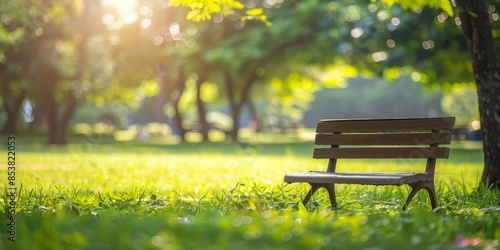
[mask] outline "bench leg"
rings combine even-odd
[[[404,206],[403,205],[403,210],[406,210],[410,202],[414,197],[416,193],[422,189],[426,189],[429,195],[430,200],[432,208],[434,210],[437,206],[437,201],[435,193],[434,183],[430,182],[420,182],[416,183],[413,183],[409,184],[412,188],[412,190],[407,199]]]
[[[312,196],[319,188],[318,184],[310,184],[311,186],[311,188],[302,202],[305,207],[306,205]]]
[[[431,184],[425,187],[429,195],[430,200],[432,208],[433,209],[435,209],[437,206],[437,200],[435,192],[435,188],[433,183],[431,183]]]
[[[328,191],[331,205],[333,209],[334,208],[337,207],[336,197],[335,192],[334,184],[325,184],[324,188]]]
[[[314,193],[320,188],[324,188],[328,191],[329,197],[331,204],[332,207],[336,207],[337,203],[336,204],[336,199],[334,187],[334,184],[310,183],[311,187],[310,191],[308,193],[302,202],[304,206],[306,205]]]

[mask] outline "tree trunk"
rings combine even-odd
[[[16,125],[21,110],[22,104],[27,95],[28,91],[24,88],[21,92],[17,97],[13,96],[6,88],[3,97],[4,108],[7,114],[7,119],[2,129],[2,133],[11,134],[16,134]],[[9,102],[13,99],[12,103]],[[8,88],[7,86],[4,87]]]
[[[254,104],[252,100],[248,98],[247,102],[246,102],[249,109],[250,114],[252,118],[254,125],[253,124],[255,132],[260,132],[262,129],[262,122],[258,114]]]
[[[227,90],[228,97],[230,104],[231,113],[233,120],[233,126],[231,132],[230,130],[230,135],[234,141],[238,141],[238,132],[240,127],[239,122],[239,116],[241,112],[243,105],[249,100],[250,96],[251,89],[257,78],[257,75],[252,71],[251,75],[248,78],[243,87],[241,91],[240,98],[239,102],[237,102],[234,94],[235,92],[235,83],[229,72],[226,71],[224,76]]]
[[[235,85],[232,76],[231,78],[231,73],[225,69],[224,73],[224,77],[229,104],[230,108],[231,116],[233,119],[233,125],[229,134],[232,140],[237,141],[239,125],[239,112],[235,97]]]
[[[163,108],[165,104],[165,82],[164,84],[165,78],[165,73],[161,67],[161,65],[157,70],[156,78],[157,78],[160,89],[157,96],[156,103],[156,119],[158,123],[164,123],[165,121],[165,116],[163,110]]]
[[[42,102],[44,106],[43,109],[45,112],[45,116],[47,124],[48,130],[48,137],[47,143],[50,145],[55,145],[60,144],[60,140],[59,135],[61,134],[57,131],[59,130],[57,118],[58,114],[58,106],[56,101],[54,97],[54,89],[47,86],[42,92]]]
[[[66,98],[65,102],[63,104],[59,103],[55,100],[53,96],[44,95],[44,106],[45,116],[47,121],[48,129],[48,145],[63,145],[67,144],[66,135],[67,127],[78,106],[76,98],[72,92],[68,92]]]
[[[44,88],[43,93],[44,91],[43,97],[45,105],[44,110],[48,125],[48,144],[55,145],[63,145],[67,144],[66,135],[68,125],[78,107],[78,99],[73,90],[68,90],[65,94],[65,98],[62,102],[58,102],[54,97],[58,80],[63,78],[57,70],[57,69],[52,66],[55,78],[46,77],[48,87]],[[100,12],[100,2],[95,0],[85,0],[83,5],[84,7],[81,19],[82,22],[79,28],[80,38],[76,45],[77,56],[76,69],[76,73],[72,80],[82,82],[82,81],[87,63],[87,47],[89,39],[98,31],[97,27],[91,25]]]
[[[34,133],[42,127],[43,127],[43,120],[44,112],[41,106],[42,105],[39,105],[35,104],[33,108],[33,113],[34,117],[33,121],[29,124],[29,129],[30,133]]]
[[[203,141],[209,141],[208,134],[210,128],[208,123],[206,119],[206,110],[205,105],[202,99],[201,98],[201,87],[205,80],[204,78],[200,77],[196,80],[196,87],[197,91],[196,98],[196,102],[198,113],[200,129],[200,133],[202,134]]]
[[[36,103],[41,105],[46,119],[48,130],[48,138],[47,143],[50,145],[63,145],[67,143],[66,138],[66,129],[68,124],[77,108],[77,99],[73,92],[69,89],[65,94],[64,99],[59,102],[55,99],[58,84],[63,78],[55,66],[50,63],[39,65],[38,71],[40,76],[36,80],[38,85],[39,99]]]
[[[173,120],[174,126],[178,131],[180,137],[183,142],[187,141],[186,140],[186,131],[183,126],[182,124],[183,122],[183,118],[181,112],[180,114],[179,106],[179,102],[181,98],[185,88],[185,84],[186,78],[185,80],[184,74],[182,70],[180,70],[177,78],[177,90],[174,91],[172,98],[172,104],[174,111],[174,115]]]
[[[58,135],[59,140],[58,144],[67,144],[66,135],[67,128],[71,119],[76,111],[78,107],[78,101],[76,97],[72,91],[69,91],[66,95],[66,102],[65,109],[64,109],[58,122],[59,126]]]
[[[500,86],[500,63],[497,56],[488,12],[484,1],[478,0],[458,0],[457,4],[465,10],[459,14],[465,39],[471,56],[477,88],[482,137],[483,139],[484,161],[484,169],[481,181],[485,186],[500,188]]]

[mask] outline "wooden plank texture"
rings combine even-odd
[[[425,147],[364,147],[360,148],[315,148],[314,151],[313,158],[319,159],[336,158],[342,158],[346,159],[351,158],[367,159],[386,158],[407,158],[411,159],[416,158],[448,158],[449,152],[449,148]]]
[[[368,134],[316,134],[315,143],[317,145],[419,145],[442,144],[449,144],[451,141],[451,133],[406,133],[382,134],[378,133],[376,134],[372,133]]]
[[[433,174],[417,173],[341,173],[319,172],[300,172],[298,173],[289,173],[284,176],[284,181],[288,183],[298,182],[317,183],[326,183],[349,184],[383,185],[399,185],[425,181],[433,181]]]
[[[321,120],[318,124],[316,132],[321,133],[354,133],[377,132],[396,132],[419,131],[428,131],[435,130],[450,131],[453,127],[455,119],[454,117],[441,117],[437,118],[398,118],[376,119],[349,119]]]

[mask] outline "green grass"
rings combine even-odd
[[[148,143],[115,142],[107,138],[73,137],[70,146],[46,148],[39,138],[18,136],[16,156],[17,165],[16,176],[17,189],[16,242],[7,241],[5,222],[0,231],[0,249],[296,249],[458,249],[461,244],[471,249],[494,249],[500,247],[500,195],[497,191],[477,190],[482,167],[482,151],[476,144],[454,144],[449,160],[438,160],[436,179],[439,208],[432,212],[425,192],[419,193],[406,212],[400,211],[409,187],[343,185],[337,187],[339,207],[333,210],[329,207],[326,192],[320,191],[306,208],[298,204],[309,188],[306,184],[284,184],[282,178],[286,172],[310,170],[324,170],[326,162],[311,159],[313,142],[256,144],[251,147],[242,148],[236,144],[223,143],[207,144],[166,144],[159,140]],[[393,171],[417,171],[424,167],[425,161],[339,161],[339,171],[379,171],[384,168]],[[7,200],[5,165],[3,175],[2,199]],[[1,216],[6,219],[5,207]],[[4,148],[0,155],[7,155]]]

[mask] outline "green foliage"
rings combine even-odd
[[[174,1],[169,1],[169,5],[174,6],[184,6],[189,8],[190,10],[186,16],[188,20],[199,21],[210,20],[213,14],[219,14],[227,15],[231,13],[235,9],[243,9],[245,5],[238,1],[232,0],[208,0],[204,1],[190,0],[172,0]]]
[[[14,29],[16,30],[10,31],[6,30],[4,27],[0,27],[0,43],[12,45],[14,45],[21,40],[24,36],[24,30],[20,28]]]
[[[191,76],[185,83],[185,89],[179,101],[179,108],[181,112],[181,113],[186,114],[184,113],[194,112],[194,105],[196,98],[196,84],[195,80]]]
[[[124,124],[124,118],[117,111],[110,109],[105,109],[101,111],[100,112],[98,116],[98,122],[106,124],[113,127],[113,129],[114,129],[118,130],[123,128]]]
[[[454,13],[452,4],[450,0],[379,0],[382,2],[391,6],[396,5],[394,4],[399,4],[403,9],[408,10],[417,11],[415,10],[420,9],[423,7],[429,7],[442,10],[448,14],[449,16],[453,16]]]
[[[459,126],[469,127],[471,122],[475,120],[479,120],[479,113],[477,91],[476,93],[475,87],[461,86],[455,86],[448,92],[444,96],[441,102],[444,111],[449,114],[453,114],[456,118],[456,125]]]
[[[213,15],[221,15],[223,16],[234,15],[238,13],[238,10],[242,10],[246,8],[244,4],[239,1],[233,0],[205,0],[201,1],[197,0],[173,0],[169,1],[169,5],[175,7],[182,6],[187,7],[190,9],[186,16],[187,19],[197,22],[204,21],[212,19]],[[244,14],[239,14],[241,17],[240,19],[243,23],[247,20],[259,20],[264,22],[266,26],[270,26],[271,22],[267,21],[267,17],[264,13],[263,8],[257,8],[249,8],[245,10]]]
[[[206,82],[201,86],[201,99],[206,103],[212,103],[220,99],[219,91],[219,87],[216,83]]]
[[[327,118],[368,117],[405,117],[409,116],[424,117],[444,115],[441,105],[442,92],[430,89],[426,89],[424,85],[419,85],[411,82],[410,78],[404,78],[394,83],[390,83],[380,79],[370,79],[357,78],[349,80],[347,85],[342,88],[323,89],[315,93],[314,101],[310,105],[311,108],[304,114],[304,122],[307,127],[314,127],[318,120]],[[455,111],[447,110],[447,114],[459,116],[462,114]]]
[[[454,245],[455,239],[477,239],[476,248],[491,249],[498,247],[498,229],[499,217],[496,213],[486,214],[477,219],[442,217],[425,210],[418,210],[410,214],[390,215],[392,214],[354,215],[342,216],[337,214],[313,213],[298,214],[293,212],[236,214],[223,216],[214,215],[203,217],[152,217],[148,216],[136,218],[124,217],[117,222],[116,215],[98,217],[84,216],[76,220],[75,216],[56,214],[43,217],[38,215],[31,217],[19,216],[19,226],[25,228],[33,228],[34,231],[22,230],[22,236],[33,240],[30,245],[25,241],[16,242],[11,249],[21,249],[25,246],[35,249],[64,249],[70,247],[77,249],[98,249],[102,248],[125,249],[143,248],[150,249],[175,249],[179,248],[202,249],[213,247],[220,249],[300,249],[346,248],[361,249],[368,247],[418,249],[441,249],[449,247],[455,248],[461,245]],[[459,227],[463,232],[456,232]],[[118,233],[115,227],[119,227]],[[478,234],[476,230],[483,232]]]
[[[285,78],[286,79],[274,78],[270,79],[270,85],[266,90],[267,104],[264,112],[270,120],[268,123],[278,123],[279,127],[283,128],[290,127],[294,127],[302,121],[303,119],[304,112],[310,109],[310,104],[314,98],[314,94],[318,88],[318,84],[312,79],[304,75],[296,73],[292,73]]]
[[[37,73],[44,66],[53,64],[62,77],[56,94],[62,100],[62,91],[72,90],[81,100],[93,102],[100,106],[110,102],[122,102],[135,109],[142,99],[164,90],[166,103],[177,93],[181,71],[188,75],[195,73],[207,78],[209,83],[202,86],[202,100],[211,104],[224,101],[224,84],[220,75],[228,71],[235,76],[235,97],[241,97],[245,80],[258,71],[258,90],[252,92],[254,97],[266,100],[279,96],[279,101],[287,109],[295,102],[304,111],[312,97],[309,85],[288,86],[279,93],[275,91],[266,92],[272,79],[286,80],[289,75],[297,75],[314,80],[317,88],[321,86],[332,87],[345,85],[347,78],[359,75],[378,75],[392,81],[404,76],[410,76],[413,81],[439,85],[474,81],[468,53],[455,53],[466,49],[460,28],[454,20],[450,1],[439,0],[425,1],[391,0],[366,2],[360,1],[329,2],[316,0],[300,1],[261,1],[244,3],[232,0],[179,0],[166,2],[162,0],[142,0],[128,15],[120,12],[119,7],[112,5],[94,6],[95,13],[85,18],[82,11],[85,4],[96,3],[60,0],[49,3],[18,1],[4,1],[0,7],[2,14],[0,32],[0,74],[13,94],[20,93],[19,88],[29,88],[31,100],[40,94],[32,84],[41,74]],[[181,102],[181,110],[186,113],[193,110],[194,96],[188,85]],[[78,65],[79,43],[84,34],[92,34],[83,49],[87,63]],[[489,7],[495,38],[500,34],[494,2]],[[296,117],[301,117],[299,108],[287,112]],[[187,22],[185,16],[192,20],[212,20],[208,22]],[[263,23],[273,22],[272,27],[266,27]],[[403,11],[411,8],[415,13]]]
[[[141,85],[142,89],[143,90],[145,95],[149,97],[157,95],[160,90],[160,87],[158,81],[155,79],[147,79],[149,80],[144,80]]]
[[[348,79],[357,77],[359,73],[357,68],[356,68],[351,65],[347,65],[344,63],[336,63],[324,67],[318,68],[313,67],[309,68],[309,73],[316,79],[321,82],[324,87],[329,88],[342,87],[346,87]]]

